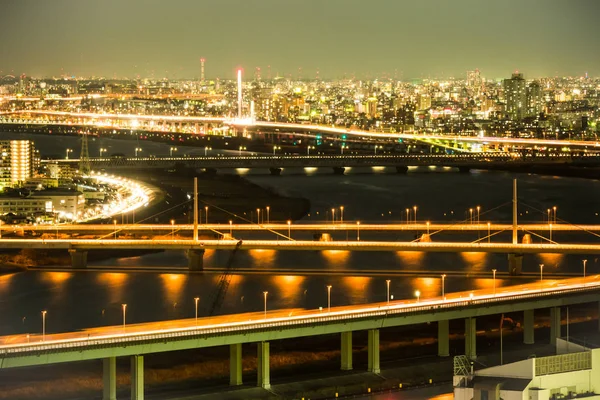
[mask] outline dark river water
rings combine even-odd
[[[268,176],[265,171],[237,171],[255,183],[271,187],[283,194],[306,197],[312,202],[311,214],[305,221],[331,219],[331,208],[344,207],[344,220],[348,222],[398,222],[406,220],[406,208],[417,206],[417,220],[446,222],[459,221],[470,217],[469,208],[481,207],[480,222],[509,222],[511,217],[512,178],[518,178],[520,221],[547,222],[547,209],[557,206],[557,219],[574,224],[600,223],[600,182],[591,180],[479,171],[463,174],[441,168],[411,169],[407,175],[396,174],[391,170],[348,170],[345,176],[335,176],[328,169],[284,170],[281,177]],[[440,295],[442,278],[419,276],[418,271],[462,271],[464,275],[446,277],[445,292],[493,287],[492,268],[504,273],[507,269],[506,255],[474,253],[444,254],[414,252],[356,253],[342,251],[302,252],[251,251],[237,253],[234,267],[255,270],[253,274],[234,274],[220,313],[260,311],[263,306],[263,291],[268,291],[268,308],[315,308],[327,306],[327,285],[331,285],[331,306],[386,300],[386,279],[391,279],[390,292],[396,299],[413,297],[417,289],[423,298]],[[214,273],[199,274],[148,272],[58,272],[29,271],[0,276],[0,335],[41,332],[41,310],[47,310],[47,331],[55,332],[122,323],[121,304],[127,303],[127,323],[194,317],[194,297],[200,297],[199,315],[206,315],[220,276]],[[588,258],[587,270],[591,274],[600,271],[597,259],[593,256],[540,254],[525,256],[523,270],[535,274],[540,262],[545,264],[544,272],[581,273],[582,258]],[[188,263],[183,252],[165,252],[130,258],[107,260],[90,264],[97,267],[117,266],[182,267]],[[64,154],[66,147],[79,149],[76,138],[48,138],[36,136],[0,135],[4,138],[33,138],[43,154]],[[133,155],[136,141],[98,140],[89,143],[92,154],[102,147]],[[222,267],[227,263],[229,252],[206,251],[205,267]],[[598,237],[584,234],[555,236],[554,240],[599,242]],[[144,143],[142,147],[155,154],[168,154],[168,145]],[[497,286],[527,281],[502,276],[496,280]],[[364,270],[389,270],[391,275],[364,276]],[[416,271],[412,276],[394,276],[392,271]],[[203,154],[203,149],[181,149],[180,153]],[[298,269],[311,270],[320,274],[293,272]],[[340,231],[335,238],[343,239],[346,233]],[[355,232],[350,232],[347,239],[355,240]],[[370,234],[361,232],[361,239],[368,239]],[[477,235],[473,234],[464,240],[475,240]],[[406,240],[409,236],[396,238]]]

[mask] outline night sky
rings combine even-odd
[[[206,77],[234,78],[234,69],[241,66],[251,75],[256,67],[262,67],[262,76],[267,78],[267,65],[271,66],[272,75],[299,77],[299,66],[302,78],[314,78],[318,68],[323,79],[355,76],[359,78],[394,77],[409,79],[428,77],[464,77],[466,70],[479,68],[487,79],[505,77],[515,70],[523,71],[528,78],[555,75],[600,75],[600,0],[592,0],[310,0],[0,0],[0,75],[25,73],[34,76],[74,76],[199,78],[199,57],[206,58]]]

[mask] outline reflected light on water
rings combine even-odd
[[[0,292],[3,292],[10,286],[10,282],[15,274],[10,274],[6,275],[0,276]]]
[[[479,252],[461,252],[460,254],[462,258],[467,265],[467,269],[479,271],[484,268],[486,263],[487,253]]]
[[[397,251],[396,255],[401,261],[405,266],[420,268],[422,265],[423,259],[425,255],[425,252],[413,251]]]
[[[44,274],[44,280],[45,280],[54,284],[59,285],[65,282],[72,277],[73,273],[67,272],[48,272]]]
[[[184,283],[187,278],[184,274],[159,274],[162,281],[164,291],[166,296],[169,303],[175,303],[179,302],[182,292],[182,288]]]
[[[126,282],[128,278],[128,273],[102,273],[97,275],[98,282],[108,287],[109,301],[110,303],[114,303],[122,301],[122,295],[124,288]]]
[[[384,171],[385,169],[385,167],[383,166],[375,166],[371,167],[372,170],[378,172]]]
[[[249,172],[249,168],[236,168],[236,172],[241,175],[245,175],[246,174]]]
[[[304,167],[304,172],[305,170],[306,175],[314,175],[316,173],[317,169],[316,167]]]
[[[274,266],[276,252],[275,250],[253,249],[249,250],[249,254],[253,261],[255,266],[262,268],[273,268]]]
[[[426,298],[430,298],[437,297],[441,296],[441,277],[422,277],[420,278],[414,278],[410,280],[410,285],[413,290],[408,298],[412,300],[415,296],[411,294],[418,290],[420,294],[421,299]]]
[[[564,255],[562,254],[545,253],[541,253],[537,255],[538,259],[540,260],[539,263],[544,264],[544,271],[547,271],[546,269],[547,268],[557,268],[561,265],[560,264],[564,257]],[[549,272],[557,272],[555,271],[548,271]]]
[[[325,258],[327,262],[330,267],[338,267],[345,268],[350,255],[350,252],[346,250],[323,250],[321,253],[324,258]]]
[[[368,287],[372,280],[372,278],[366,277],[344,277],[342,281],[344,287],[339,289],[345,292],[349,299],[349,303],[362,303],[366,302],[367,298]],[[382,288],[383,293],[385,293],[385,287]],[[332,290],[336,290],[333,287]]]
[[[306,278],[304,276],[282,275],[272,276],[272,281],[275,285],[279,291],[279,296],[284,304],[285,307],[288,307],[293,304],[297,304],[302,290],[302,286]]]

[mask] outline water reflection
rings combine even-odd
[[[0,278],[0,293],[3,293],[8,290],[11,281],[14,275],[17,275],[15,274],[9,274],[5,275],[1,275]]]
[[[339,288],[344,291],[345,297],[347,297],[350,304],[357,303],[365,302],[369,291],[369,286],[371,283],[373,278],[367,277],[358,277],[343,277],[342,282],[344,288]]]
[[[290,307],[299,303],[300,297],[303,290],[303,285],[306,277],[302,276],[286,275],[278,275],[271,278],[272,283],[275,285],[279,293],[279,299],[283,307]]]
[[[412,287],[413,293],[418,290],[420,293],[420,299],[437,297],[441,296],[441,278],[422,277],[420,278],[414,278],[410,280],[410,287]]]
[[[426,252],[414,251],[397,251],[396,255],[401,261],[403,265],[412,269],[422,269],[423,260]]]
[[[52,284],[57,285],[61,285],[71,278],[74,274],[70,272],[44,272],[42,278],[45,281]]]
[[[477,252],[461,252],[460,254],[462,258],[469,268],[473,271],[480,271],[484,269],[486,264],[487,253]]]
[[[555,272],[560,269],[560,265],[564,258],[564,254],[544,253],[540,253],[542,254],[537,254],[537,258],[540,260],[540,264],[544,264],[544,268],[550,268],[555,269],[552,271],[545,270],[551,272]]]
[[[182,292],[182,288],[184,284],[187,279],[187,276],[182,274],[159,274],[162,281],[163,290],[166,299],[168,303],[173,304],[179,303],[181,299]]]
[[[126,282],[128,278],[128,273],[101,273],[97,275],[97,281],[101,284],[107,287],[108,301],[110,303],[114,303],[121,302],[123,298],[123,293]]]
[[[273,250],[253,249],[248,252],[253,261],[253,265],[259,268],[275,268],[275,260],[276,252],[277,251]]]
[[[348,260],[350,256],[350,251],[344,250],[325,250],[321,251],[321,255],[326,259],[328,267],[331,268],[342,269],[346,269]]]

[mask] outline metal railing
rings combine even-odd
[[[540,376],[589,369],[592,367],[592,353],[590,351],[576,353],[566,354],[538,358],[534,359],[535,365],[535,376]]]

